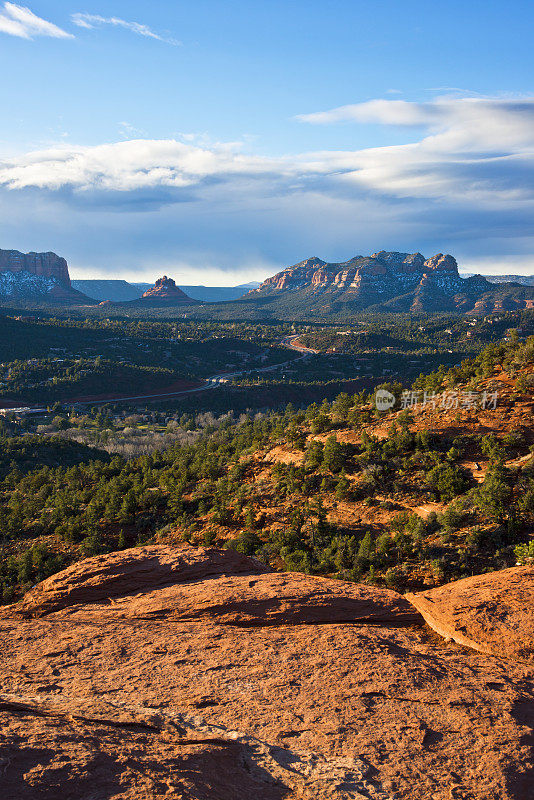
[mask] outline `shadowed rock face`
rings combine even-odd
[[[67,263],[65,259],[52,252],[39,253],[33,252],[25,254],[15,250],[0,250],[0,300],[27,300],[51,302],[57,304],[67,303],[74,304],[93,304],[92,300],[80,292],[72,288]]]
[[[0,714],[3,775],[2,797],[10,800],[72,798],[187,798],[194,800],[355,800],[435,800],[526,800],[532,796],[531,740],[534,688],[532,667],[509,652],[509,660],[462,648],[427,628],[415,607],[394,591],[292,573],[274,573],[258,562],[223,549],[148,546],[88,559],[39,584],[18,604],[5,608],[0,615]],[[484,630],[504,624],[509,638],[522,621],[519,587],[532,586],[532,575],[520,568],[482,577],[494,581],[463,588],[464,580],[446,587],[470,620],[476,606],[487,608],[490,597],[512,610],[500,615],[489,609]]]
[[[64,288],[70,288],[71,286],[67,263],[65,259],[52,252],[40,253],[32,252],[25,254],[15,250],[0,250],[0,272],[6,271],[13,272],[27,272],[33,275],[49,278],[55,278]]]

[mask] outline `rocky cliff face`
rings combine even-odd
[[[357,256],[344,263],[327,263],[318,258],[310,258],[280,272],[263,282],[259,288],[251,291],[247,297],[270,297],[289,300],[313,308],[347,305],[357,310],[374,307],[378,310],[403,311],[421,311],[472,310],[477,302],[489,292],[492,297],[498,289],[480,275],[464,279],[460,277],[456,260],[451,255],[437,254],[427,259],[420,253],[409,254],[397,252],[380,251],[369,256]],[[514,307],[527,307],[522,294],[519,299],[510,301]],[[491,296],[487,299],[491,306]]]
[[[481,800],[528,800],[532,786],[531,735],[533,724],[532,628],[530,610],[534,596],[534,569],[519,567],[456,583],[408,599],[390,590],[295,573],[278,573],[230,550],[152,545],[89,558],[42,582],[21,602],[0,612],[0,722],[2,726],[2,797],[6,800],[114,797],[129,800],[145,797],[203,800],[449,800],[453,797]]]
[[[52,252],[38,253],[32,252],[25,254],[15,250],[0,250],[0,272],[9,272],[13,273],[26,272],[32,275],[53,279],[65,287],[70,288],[71,284],[68,269],[67,261],[63,258]]]
[[[89,298],[72,288],[67,263],[65,259],[52,252],[40,253],[32,252],[25,254],[15,250],[0,250],[0,300],[30,302],[73,303],[93,303]]]

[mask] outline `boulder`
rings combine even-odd
[[[405,596],[421,614],[430,627],[445,638],[478,651],[501,657],[534,662],[534,567],[525,566],[512,568],[463,579],[419,594],[410,594]]]

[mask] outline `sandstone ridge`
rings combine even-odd
[[[383,250],[368,256],[356,256],[346,262],[328,263],[316,257],[309,258],[277,273],[248,294],[249,299],[268,299],[279,304],[292,303],[310,310],[339,310],[347,306],[354,310],[372,309],[378,311],[410,312],[431,311],[453,311],[487,313],[496,310],[533,307],[534,293],[530,287],[517,287],[510,289],[495,286],[479,274],[464,279],[459,275],[457,262],[452,255],[439,253],[427,259],[419,251],[412,254]]]
[[[169,586],[175,586],[184,582],[207,579],[214,576],[246,574],[250,575],[268,572],[268,568],[253,559],[242,556],[231,550],[183,547],[173,548],[157,545],[149,545],[139,548],[133,548],[109,554],[91,557],[75,564],[43,581],[27,593],[19,604],[10,608],[27,617],[41,616],[64,608],[111,600],[118,597],[143,594]]]

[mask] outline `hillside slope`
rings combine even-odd
[[[300,410],[288,406],[284,414],[263,415],[214,430],[193,444],[130,460],[97,461],[43,473],[36,469],[22,476],[17,468],[6,475],[0,495],[0,508],[9,556],[0,571],[5,600],[15,597],[27,586],[57,569],[57,557],[64,564],[88,555],[142,542],[219,544],[255,556],[274,569],[299,571],[415,591],[533,559],[534,550],[531,544],[534,515],[534,337],[522,342],[513,336],[505,343],[489,346],[474,359],[450,370],[421,376],[404,396],[400,385],[384,384],[385,398],[397,399],[394,408],[382,413],[365,392],[352,396],[341,394],[333,402]]]
[[[516,563],[515,549],[531,537],[534,518],[534,339],[528,343],[489,347],[476,359],[450,371],[419,378],[413,391],[400,396],[400,386],[389,386],[405,409],[378,412],[371,403],[341,395],[332,405],[315,406],[286,418],[285,431],[274,443],[241,460],[239,487],[227,489],[221,481],[214,487],[200,481],[191,497],[214,498],[212,512],[197,517],[188,538],[193,541],[223,541],[230,538],[234,547],[285,567],[355,579],[366,578],[399,588],[421,589],[467,575]]]

